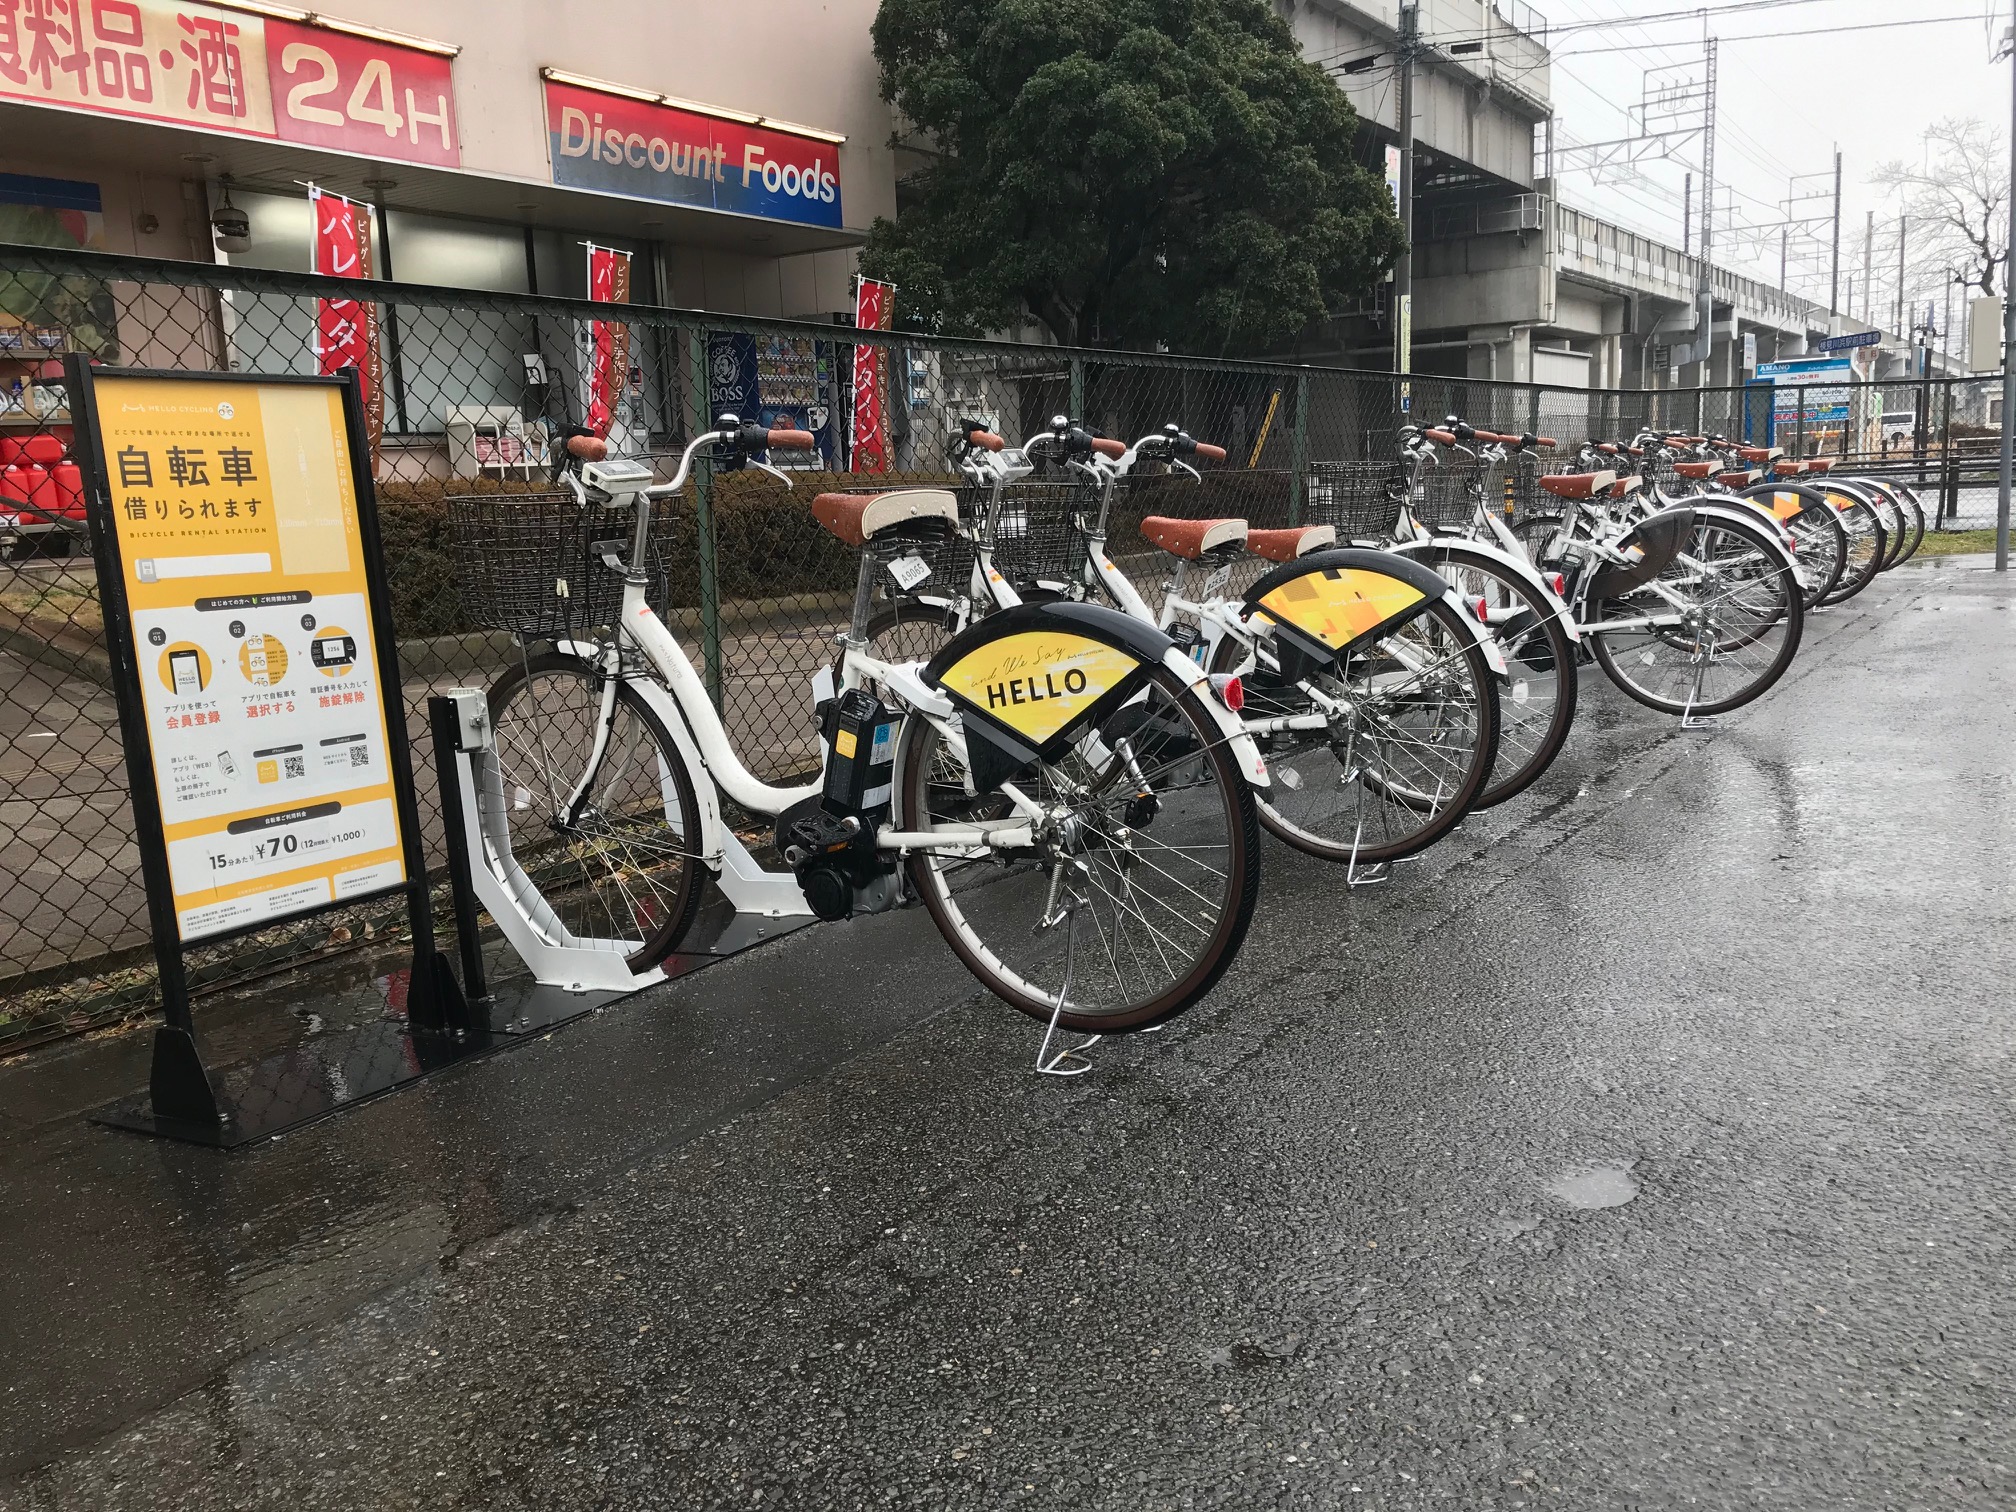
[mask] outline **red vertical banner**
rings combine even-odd
[[[620,430],[618,408],[628,376],[630,335],[627,323],[597,320],[590,322],[584,366],[585,384],[583,424],[598,436],[612,440],[612,449],[623,450],[622,437],[611,432]],[[595,302],[625,304],[630,303],[631,276],[630,253],[588,245],[588,297]]]
[[[314,349],[320,374],[330,375],[355,366],[362,380],[370,445],[375,463],[382,432],[383,408],[377,306],[372,302],[354,299],[319,299]],[[371,278],[370,208],[310,187],[310,203],[314,221],[312,265],[314,272],[334,277],[364,279]]]
[[[887,403],[887,365],[885,348],[865,344],[855,346],[853,376],[853,467],[856,472],[886,473],[891,467]],[[892,329],[895,285],[860,277],[857,288],[856,327],[862,329],[884,331]]]

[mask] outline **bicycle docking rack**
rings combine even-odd
[[[429,700],[460,971],[435,946],[424,882],[415,886],[413,962],[374,980],[386,1013],[343,1028],[309,1035],[290,1049],[247,1064],[214,1070],[206,1066],[185,1010],[157,1029],[150,1091],[94,1110],[88,1117],[102,1125],[226,1150],[287,1132],[594,1011],[647,986],[676,978],[816,920],[791,874],[767,874],[730,833],[716,890],[676,953],[643,974],[630,971],[622,941],[577,939],[545,907],[511,850],[505,795],[483,692],[461,689]],[[491,983],[480,930],[485,912],[528,971]],[[346,1007],[332,1013],[356,1012],[354,983]],[[415,851],[415,876],[425,876]]]
[[[430,700],[463,982],[472,1010],[488,1033],[510,1037],[539,1033],[640,990],[683,975],[816,921],[794,876],[765,872],[733,833],[723,828],[724,853],[715,891],[678,951],[640,974],[628,965],[629,948],[623,940],[578,938],[554,915],[520,865],[512,844],[509,805],[483,690],[459,688]],[[481,949],[480,913],[486,913],[531,976],[492,987]]]

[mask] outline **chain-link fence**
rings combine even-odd
[[[1158,569],[1132,529],[1143,512],[1243,515],[1259,526],[1299,521],[1315,463],[1391,456],[1404,392],[1392,374],[929,338],[550,298],[382,283],[369,285],[378,316],[379,504],[428,857],[444,863],[424,701],[450,686],[486,683],[521,653],[516,641],[479,625],[462,590],[487,564],[454,551],[449,501],[462,495],[532,493],[547,487],[546,445],[584,413],[598,320],[614,327],[621,379],[612,439],[666,471],[685,441],[721,410],[814,432],[817,452],[772,458],[797,470],[794,492],[757,471],[700,475],[669,513],[662,608],[702,670],[746,762],[763,778],[785,780],[817,762],[807,691],[847,616],[856,565],[807,508],[821,487],[951,479],[950,422],[969,418],[1016,439],[1063,411],[1105,434],[1133,438],[1175,421],[1230,453],[1202,485],[1145,485],[1115,520],[1114,553],[1152,578]],[[60,358],[71,351],[108,366],[312,373],[320,300],[355,297],[357,283],[268,271],[0,246],[0,890],[0,1046],[146,1009],[152,982],[145,907]],[[1542,432],[1568,444],[1679,427],[1854,457],[1926,483],[1946,524],[1978,520],[2000,402],[1972,383],[1841,390],[1589,391],[1416,375],[1404,391],[1405,417],[1427,424],[1456,413],[1487,429]],[[366,912],[331,923],[328,917],[190,956],[198,989],[383,935],[398,919]],[[860,353],[876,353],[887,466],[871,472],[848,435]],[[1891,420],[1913,416],[1901,445]]]

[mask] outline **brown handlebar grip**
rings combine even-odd
[[[1224,461],[1228,455],[1226,448],[1210,443],[1196,442],[1195,447],[1195,453],[1198,457],[1214,461]]]
[[[772,429],[767,432],[767,446],[771,448],[796,449],[812,449],[816,444],[816,437],[812,432],[793,429]]]
[[[1453,432],[1438,428],[1428,428],[1421,431],[1425,437],[1444,445],[1454,445],[1457,438]]]
[[[591,462],[604,460],[608,455],[608,445],[605,439],[591,435],[575,435],[567,438],[564,444],[567,452],[578,459]]]
[[[1109,438],[1093,437],[1090,441],[1091,450],[1111,458],[1118,458],[1124,456],[1128,447],[1121,441]]]
[[[967,433],[966,440],[972,445],[994,452],[1002,451],[1006,445],[1004,438],[997,434],[984,430],[976,429]]]
[[[1552,449],[1560,444],[1556,439],[1545,436],[1536,436],[1534,444],[1539,447]]]
[[[1488,443],[1505,444],[1512,445],[1520,442],[1521,436],[1498,433],[1493,433],[1479,430],[1475,434],[1478,439]]]

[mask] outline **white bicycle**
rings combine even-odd
[[[828,919],[893,907],[914,890],[957,955],[996,995],[1038,1019],[1093,1035],[1151,1026],[1194,1004],[1222,974],[1242,942],[1258,894],[1258,835],[1253,788],[1267,781],[1262,756],[1208,679],[1166,636],[1119,613],[1075,603],[1030,605],[984,620],[924,662],[881,661],[866,649],[870,587],[889,562],[954,532],[957,506],[947,491],[818,496],[812,510],[823,526],[863,554],[836,687],[819,706],[824,764],[818,781],[780,788],[743,765],[700,675],[651,603],[653,505],[680,492],[702,451],[720,468],[763,467],[767,447],[811,447],[810,433],[762,428],[725,415],[686,448],[669,483],[582,433],[568,439],[559,476],[567,492],[536,504],[514,495],[456,501],[455,533],[475,576],[464,589],[475,619],[519,633],[526,651],[488,697],[514,857],[526,880],[525,912],[558,939],[618,941],[632,972],[649,972],[675,948],[698,908],[703,878],[749,860],[730,815],[773,821],[775,845],[815,913]],[[627,541],[595,539],[607,513],[630,516]]]

